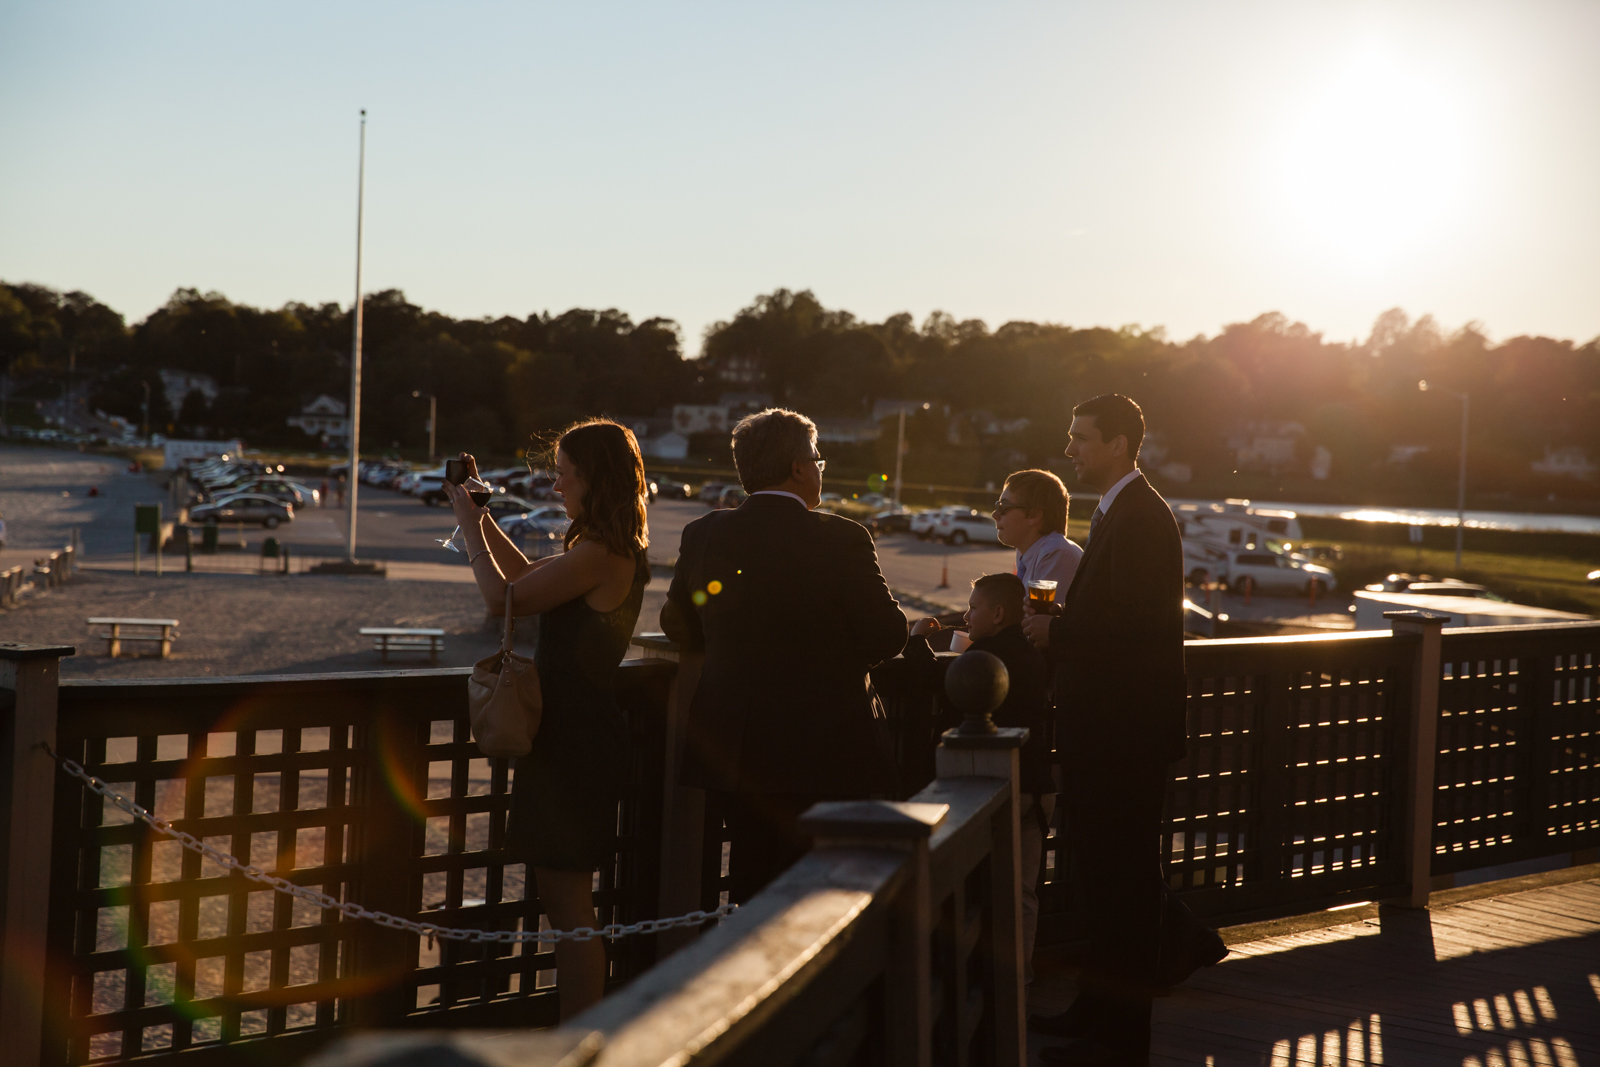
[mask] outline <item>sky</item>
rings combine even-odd
[[[1179,340],[1276,310],[1337,340],[1364,337],[1385,308],[1432,314],[1448,329],[1476,321],[1493,339],[1535,333],[1586,342],[1600,330],[1600,2],[1274,2],[834,3],[227,3],[0,0],[0,279],[87,291],[137,322],[184,285],[261,307],[353,298],[359,109],[367,109],[365,291],[401,288],[412,302],[462,318],[598,307],[678,320],[691,355],[707,327],[776,288],[804,289],[867,320],[942,310],[962,319],[1162,328]]]

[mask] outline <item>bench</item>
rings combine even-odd
[[[100,617],[92,617],[87,620],[92,634],[108,641],[107,655],[114,658],[120,654],[123,642],[150,642],[159,644],[161,657],[166,658],[170,653],[173,640],[178,636],[177,631],[179,620]],[[104,626],[108,628],[105,632],[97,634],[92,630],[96,626]]]
[[[428,628],[363,627],[359,631],[360,635],[373,637],[374,650],[379,651],[384,663],[390,651],[427,651],[431,662],[437,662],[437,657],[444,647],[444,630]]]

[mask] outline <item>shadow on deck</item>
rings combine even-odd
[[[1600,1063],[1600,877],[1507,894],[1516,883],[1501,883],[1501,893],[1451,904],[1463,891],[1436,894],[1431,910],[1387,908],[1348,924],[1233,943],[1230,958],[1199,973],[1156,1006],[1152,1067],[1404,1064],[1504,1067],[1533,1063],[1566,1066]],[[1070,976],[1041,977],[1030,998],[1038,1009],[1053,1010],[1069,1002],[1075,991]],[[1030,1032],[1030,1064],[1039,1064],[1039,1049],[1059,1042]]]

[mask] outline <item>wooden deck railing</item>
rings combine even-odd
[[[56,682],[57,649],[0,645],[0,796],[5,802],[1,912],[7,967],[0,971],[0,1027],[15,1062],[60,1065],[178,1052],[197,1063],[229,1061],[234,1042],[266,1042],[287,1059],[309,1051],[347,1024],[377,1027],[548,1025],[556,1016],[549,956],[502,947],[469,951],[304,908],[159,839],[56,770],[38,745],[46,742],[179,826],[240,857],[375,909],[449,924],[528,929],[542,920],[517,858],[502,849],[509,769],[479,758],[466,733],[463,670],[143,682]],[[1536,857],[1591,858],[1600,842],[1600,623],[1443,632],[1429,619],[1397,619],[1395,632],[1190,643],[1190,750],[1169,786],[1167,868],[1175,889],[1216,924],[1381,898],[1425,899],[1429,888],[1461,871]],[[659,659],[626,665],[620,694],[628,713],[633,774],[619,818],[615,863],[600,873],[601,921],[633,922],[719,901],[724,853],[721,822],[669,775],[675,664]],[[950,714],[933,688],[919,688],[897,662],[874,672],[896,735],[904,798],[923,801],[940,788],[935,743]],[[1042,885],[1041,944],[1077,939],[1071,865],[1052,837]],[[648,973],[660,953],[689,939],[661,935],[620,940],[609,948],[613,989]],[[936,996],[957,1035],[967,1031],[953,983]],[[950,927],[945,944],[967,945],[969,928]],[[967,825],[955,802],[948,826]]]
[[[551,1034],[364,1035],[351,1038],[316,1059],[316,1067],[426,1063],[490,1064],[512,1062],[538,1067],[591,1063],[598,1067],[646,1067],[686,1061],[772,1065],[809,1064],[1021,1064],[1025,1050],[1018,851],[1017,754],[1027,731],[1011,730],[980,739],[949,733],[937,751],[937,778],[907,802],[869,801],[818,804],[801,820],[816,842],[811,852],[731,917],[618,993]]]

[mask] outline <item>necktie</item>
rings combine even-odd
[[[1085,544],[1092,541],[1097,528],[1104,516],[1104,512],[1097,508],[1092,514],[1091,519],[1088,539]]]

